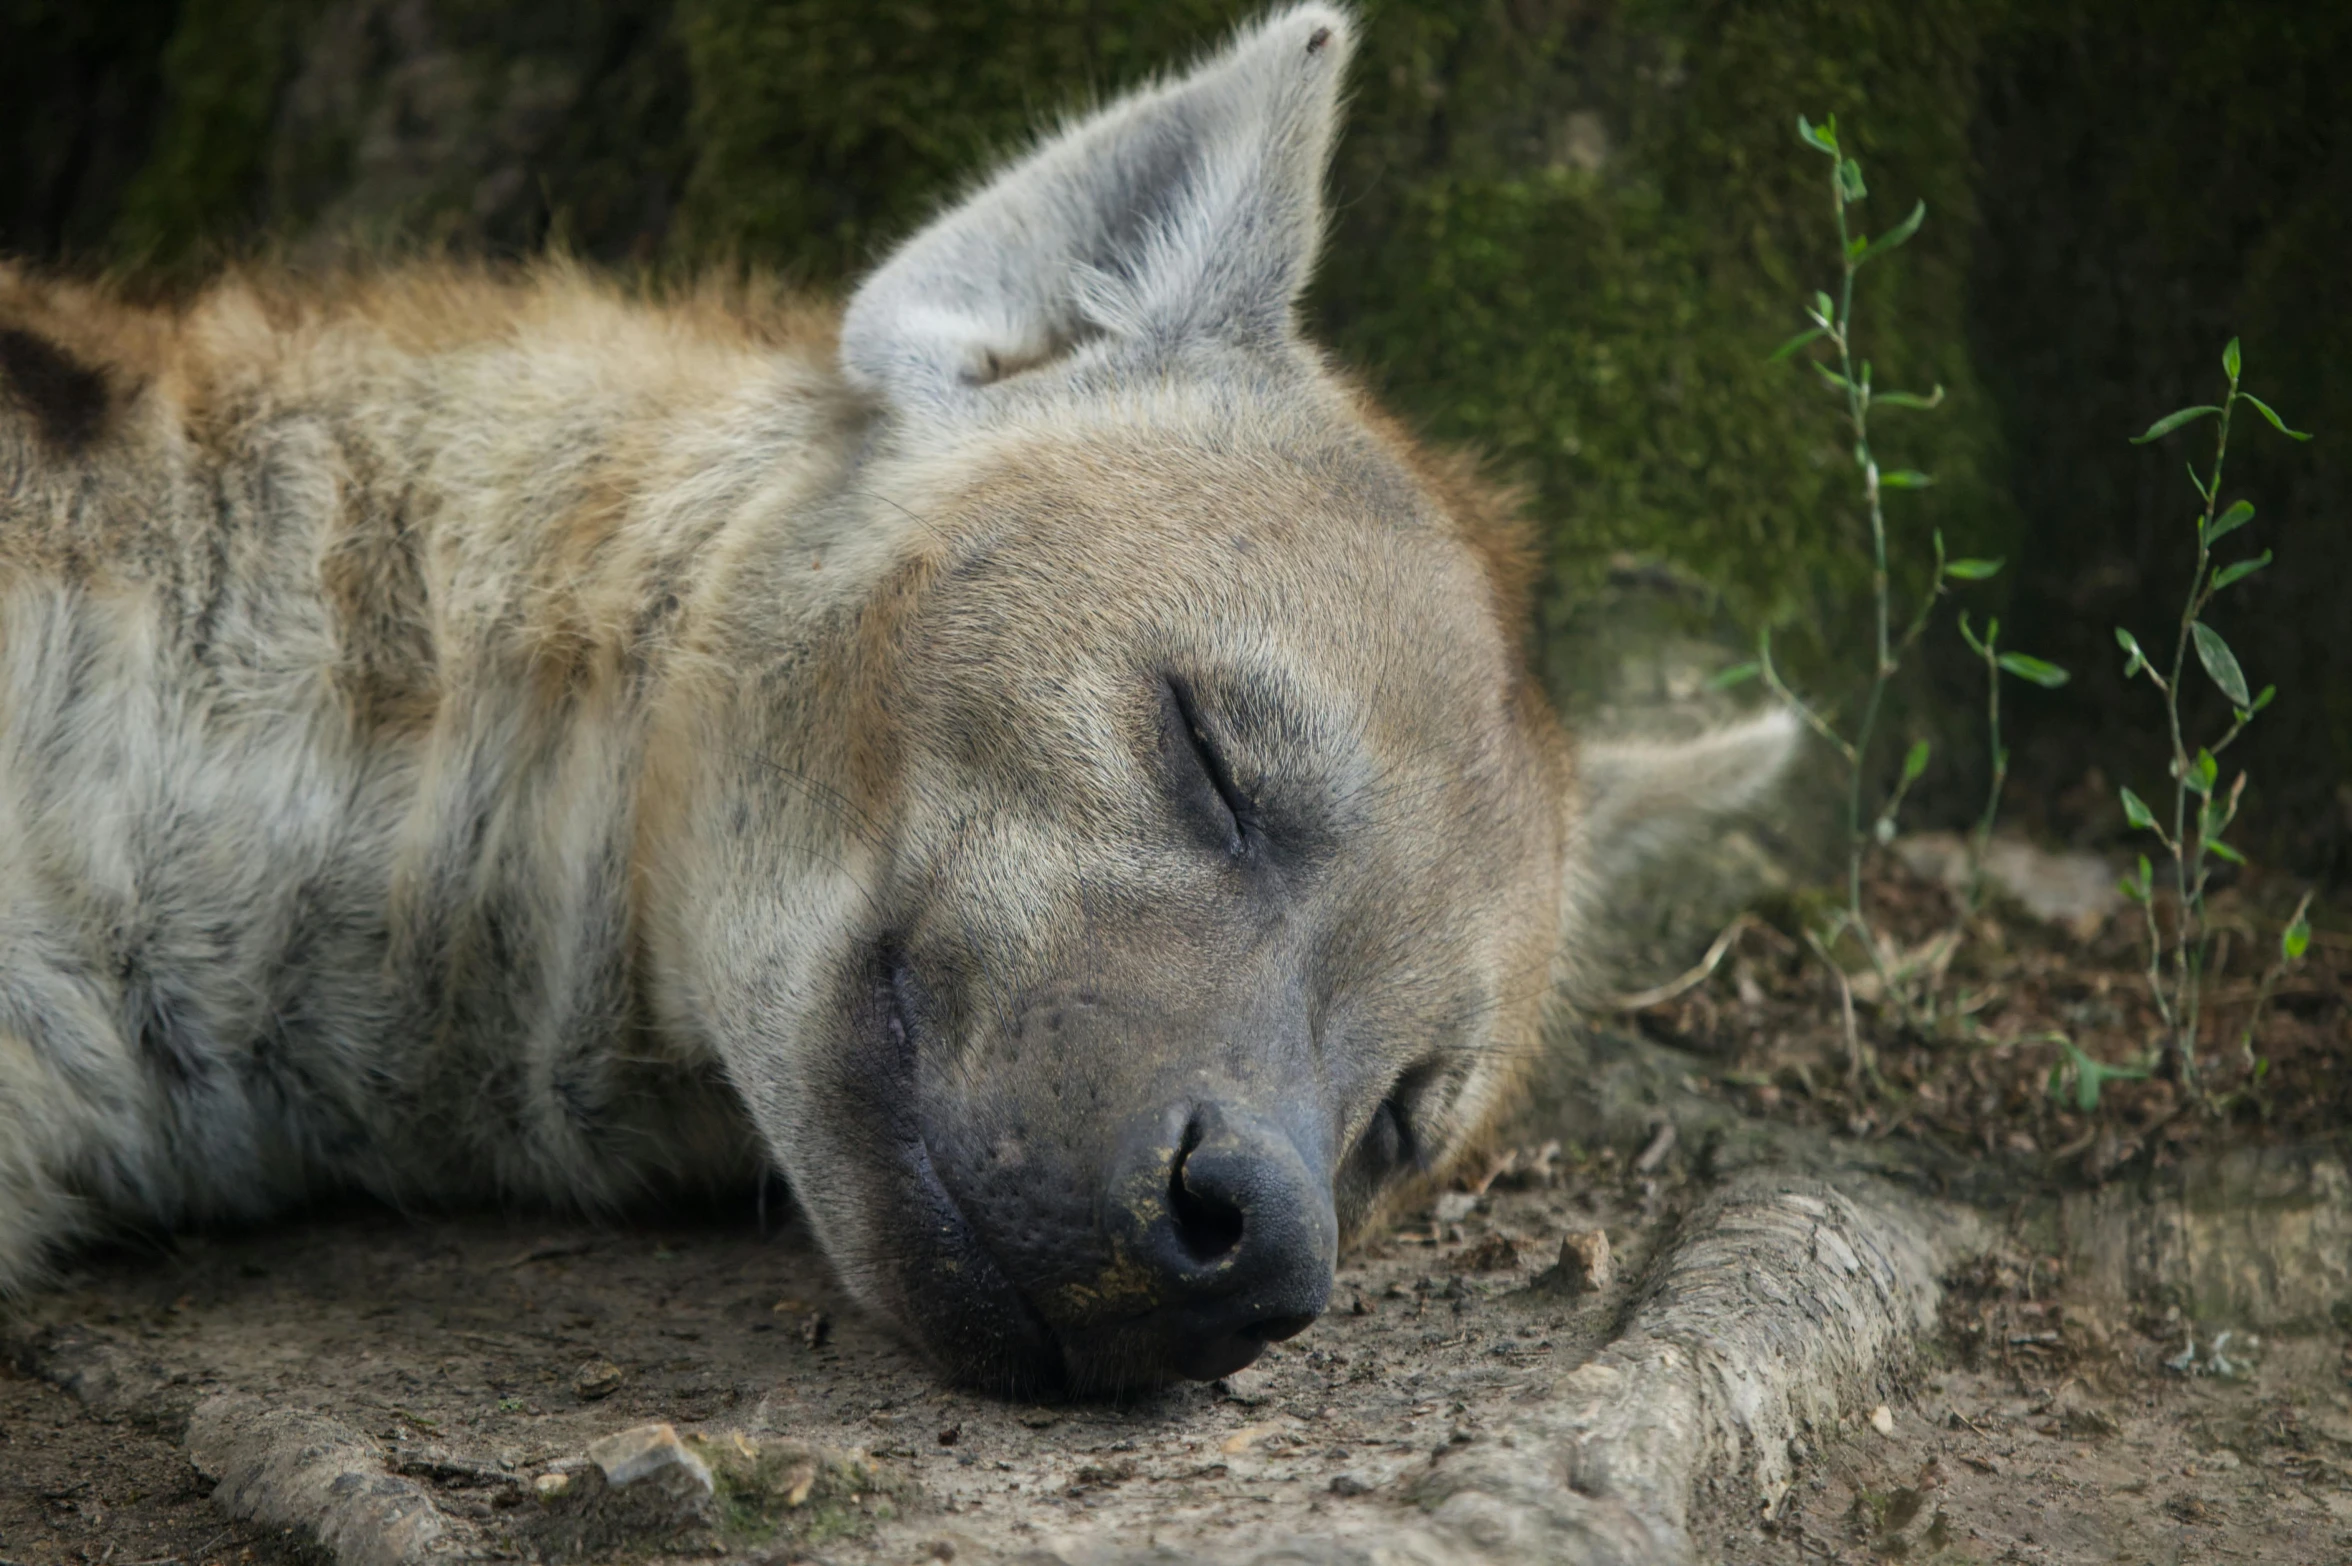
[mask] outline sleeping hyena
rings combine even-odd
[[[1680,814],[1751,794],[1788,743],[1773,720],[1677,749],[1571,752],[1521,649],[1529,555],[1509,511],[1459,463],[1419,450],[1297,335],[1294,307],[1313,260],[1349,20],[1317,5],[1275,16],[1190,74],[1075,123],[909,241],[834,315],[729,289],[642,300],[556,265],[514,280],[440,267],[319,281],[242,274],[169,311],[0,273],[0,1288],[25,1285],[61,1244],[106,1228],[254,1218],[335,1188],[421,1205],[496,1198],[596,1209],[779,1168],[842,1277],[956,1376],[1001,1387],[1094,1387],[1229,1372],[1324,1308],[1338,1246],[1398,1182],[1439,1168],[1507,1101],[1604,871]]]

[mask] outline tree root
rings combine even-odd
[[[1331,1538],[1281,1540],[1246,1558],[1250,1566],[1436,1566],[1440,1563],[1577,1563],[1581,1566],[1663,1566],[1692,1560],[1689,1514],[1702,1485],[1726,1486],[1769,1522],[1791,1483],[1795,1448],[1810,1431],[1836,1423],[1844,1411],[1876,1402],[1884,1379],[1934,1321],[1940,1270],[1982,1236],[1969,1220],[1936,1213],[1878,1182],[1746,1174],[1732,1180],[1688,1216],[1625,1315],[1625,1331],[1510,1425],[1441,1453],[1401,1497],[1414,1512],[1356,1519]],[[1145,1558],[1111,1553],[1104,1562]]]

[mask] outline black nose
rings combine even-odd
[[[1145,1275],[1139,1281],[1156,1305],[1122,1335],[1131,1353],[1148,1340],[1172,1376],[1210,1380],[1251,1364],[1267,1344],[1302,1332],[1326,1308],[1336,1253],[1337,1227],[1328,1177],[1319,1177],[1285,1129],[1245,1108],[1219,1101],[1176,1106],[1136,1128],[1109,1183],[1107,1225],[1116,1249]]]

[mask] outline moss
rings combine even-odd
[[[690,257],[726,254],[792,267],[814,280],[834,282],[872,259],[882,244],[912,227],[991,159],[1022,146],[1041,120],[1067,108],[1078,92],[1115,92],[1199,50],[1244,10],[1215,0],[1107,7],[1084,0],[1012,0],[984,7],[891,0],[849,6],[828,0],[683,0],[677,22],[694,78],[694,164],[673,241],[674,253]]]
[[[1602,29],[1516,7],[1458,15],[1389,5],[1373,20],[1363,99],[1344,163],[1341,257],[1318,297],[1331,330],[1433,434],[1474,443],[1533,487],[1551,549],[1550,628],[1571,620],[1610,560],[1628,553],[1669,561],[1722,588],[1735,621],[1778,625],[1800,668],[1857,665],[1846,639],[1869,581],[1862,519],[1834,405],[1797,370],[1764,361],[1798,323],[1798,300],[1834,275],[1822,162],[1794,142],[1794,113],[1835,113],[1859,142],[1878,189],[1864,215],[1885,224],[1924,196],[1932,221],[1917,241],[1867,278],[1860,311],[1881,379],[1950,388],[1948,410],[1881,428],[1881,449],[1940,476],[1942,488],[1890,506],[1897,556],[1923,562],[1931,527],[1973,552],[2000,553],[2011,519],[1988,478],[1995,425],[1959,348],[1972,204],[1958,125],[1965,125],[1983,8],[1952,4],[1895,7],[1651,4]]]
[[[167,265],[199,253],[218,237],[234,233],[259,217],[254,184],[268,154],[274,110],[315,0],[188,0],[162,53],[161,84],[166,107],[149,158],[124,194],[111,236],[117,253],[133,261]]]
[[[720,1538],[730,1546],[788,1544],[811,1548],[866,1535],[901,1512],[919,1493],[909,1480],[858,1454],[773,1438],[694,1433],[685,1442],[713,1472]]]

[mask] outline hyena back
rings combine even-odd
[[[557,265],[518,278],[432,267],[324,282],[249,273],[166,311],[19,274],[0,278],[0,1288],[23,1284],[59,1245],[102,1228],[256,1217],[333,1188],[423,1205],[499,1197],[596,1209],[779,1168],[844,1279],[956,1375],[997,1386],[1089,1388],[1232,1370],[1321,1311],[1339,1242],[1399,1183],[1441,1168],[1504,1102],[1572,958],[1596,863],[1655,828],[1662,800],[1713,808],[1753,792],[1788,741],[1774,721],[1688,748],[1595,757],[1585,787],[1521,648],[1527,550],[1493,491],[1407,440],[1298,337],[1293,306],[1313,260],[1348,19],[1314,5],[1269,19],[1194,72],[1079,121],[907,243],[834,315],[737,287],[648,301]]]

